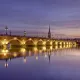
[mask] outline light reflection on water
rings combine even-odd
[[[0,69],[1,73],[0,78],[2,80],[80,80],[80,49],[78,48],[72,48],[71,46],[67,46],[63,47],[61,46],[57,47],[59,46],[53,46],[55,47],[50,46],[44,47],[46,46],[42,46],[38,47],[27,47],[26,49],[24,48],[13,48],[9,50],[7,49],[1,49],[0,52]]]

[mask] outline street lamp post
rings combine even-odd
[[[5,27],[6,35],[7,35],[8,26],[7,28],[7,26]]]
[[[26,31],[24,31],[24,36],[26,36]]]

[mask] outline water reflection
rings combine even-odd
[[[65,46],[44,46],[32,47],[22,48],[24,47],[20,48],[15,48],[15,47],[8,50],[9,49],[5,49],[5,48],[0,50],[0,60],[5,60],[5,62],[4,66],[7,68],[9,65],[8,66],[8,61],[11,61],[11,59],[22,57],[23,57],[23,62],[26,63],[27,61],[27,57],[34,56],[35,56],[35,59],[38,60],[39,58],[39,56],[45,56],[43,57],[48,58],[50,64],[50,57],[53,56],[58,56],[71,55],[67,53],[66,55],[66,50],[70,50],[75,46],[67,45]]]

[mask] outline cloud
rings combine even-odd
[[[64,34],[66,33],[63,30],[64,29],[71,29],[80,28],[79,25],[80,27],[80,0],[0,0],[0,29],[4,29],[2,28],[6,25],[8,25],[10,29],[18,30],[22,31],[20,30],[27,28],[28,30],[30,29],[34,30],[32,29],[37,29],[38,31],[45,30],[45,32],[48,28],[49,23],[51,25],[51,29],[53,29],[53,31],[57,30],[62,29],[63,35]],[[74,32],[71,33],[74,34]]]

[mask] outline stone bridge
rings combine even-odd
[[[50,38],[36,37],[32,37],[18,36],[8,36],[4,35],[6,36],[0,36],[0,46],[7,45],[9,44],[11,46],[15,45],[14,46],[20,45],[18,46],[25,46],[23,45],[28,46],[58,46],[63,45],[61,46],[67,45],[71,45],[75,46],[76,44],[76,42],[71,40],[62,40],[58,39],[58,40]]]

